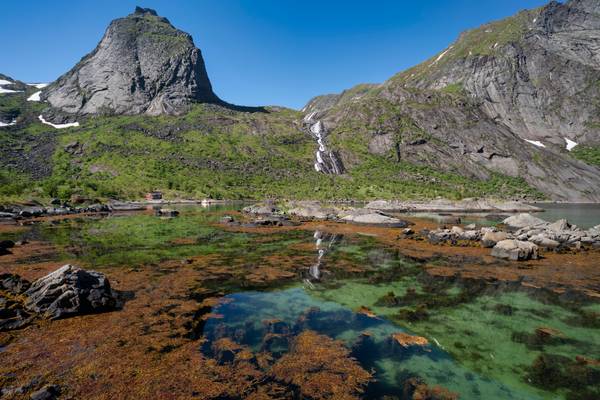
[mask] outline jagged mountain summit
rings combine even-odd
[[[158,16],[155,10],[137,7],[133,14],[112,21],[97,47],[68,72],[43,91],[41,98],[60,111],[70,114],[146,114],[150,115],[169,114],[181,114],[191,102],[222,103],[213,92],[200,50],[196,47],[190,35],[173,27],[166,18]]]

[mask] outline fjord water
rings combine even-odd
[[[257,352],[268,351],[277,359],[289,350],[287,338],[309,330],[343,341],[363,368],[374,371],[376,381],[367,388],[364,398],[380,398],[386,395],[402,396],[404,382],[411,377],[420,377],[430,386],[439,385],[459,394],[461,399],[534,399],[589,398],[600,391],[599,382],[582,381],[578,374],[590,372],[571,364],[577,355],[594,360],[600,359],[600,332],[597,320],[600,304],[582,300],[563,302],[547,291],[523,291],[509,285],[491,286],[479,281],[456,281],[433,278],[422,271],[424,261],[404,256],[401,251],[382,244],[372,237],[361,235],[334,235],[321,230],[290,230],[267,233],[225,231],[216,222],[224,209],[202,209],[198,207],[182,207],[180,217],[166,219],[147,214],[69,219],[33,225],[29,231],[0,237],[39,239],[51,242],[62,251],[53,257],[78,261],[81,265],[109,273],[113,268],[142,269],[171,260],[208,256],[231,269],[230,278],[213,280],[201,285],[223,295],[196,332],[208,340],[197,349],[208,357],[212,356],[211,344],[222,338],[228,338]],[[292,273],[280,274],[274,279],[249,279],[253,268],[266,260],[275,260],[271,266],[277,271],[277,261],[294,263]],[[404,348],[391,339],[391,334],[404,332],[425,337],[430,345]],[[561,333],[551,338],[540,338],[535,330],[542,327]],[[189,282],[192,295],[197,282]]]
[[[539,203],[534,205],[543,209],[544,211],[539,214],[540,218],[553,222],[559,219],[566,219],[571,223],[576,225],[584,229],[588,229],[592,227],[600,224],[600,204],[592,203]]]

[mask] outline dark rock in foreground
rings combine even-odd
[[[28,310],[41,314],[50,319],[56,319],[74,315],[100,312],[114,309],[116,305],[116,299],[112,291],[108,280],[103,274],[93,271],[87,271],[72,265],[66,265],[34,282],[25,293],[27,300],[25,305]]]
[[[47,385],[30,395],[30,400],[51,400],[58,399],[61,393],[60,387],[57,385]]]
[[[29,282],[21,278],[17,275],[11,274],[0,274],[0,332],[13,330],[22,328],[28,325],[32,321],[33,316],[25,310],[22,304],[17,297],[29,288]]]

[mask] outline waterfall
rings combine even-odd
[[[317,112],[312,112],[304,117],[304,123],[308,125],[308,130],[311,136],[315,138],[317,143],[317,149],[315,153],[315,158],[314,167],[317,172],[321,172],[327,174],[334,174],[339,175],[344,173],[344,168],[342,163],[338,156],[332,151],[328,149],[325,143],[327,134],[323,122],[320,120],[313,120]]]

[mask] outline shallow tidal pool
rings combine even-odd
[[[339,341],[362,370],[372,374],[372,378],[353,394],[361,398],[412,398],[415,389],[407,389],[408,382],[417,382],[440,391],[437,398],[488,399],[600,399],[600,304],[577,296],[565,298],[543,289],[525,289],[477,279],[445,279],[428,275],[423,267],[429,260],[404,256],[401,248],[393,248],[365,235],[342,235],[302,228],[235,232],[221,227],[217,222],[222,215],[235,209],[182,207],[180,217],[165,219],[148,213],[69,219],[36,223],[24,231],[1,234],[0,239],[24,239],[53,244],[55,252],[20,261],[32,264],[60,260],[79,263],[83,267],[96,269],[110,276],[113,271],[138,271],[153,267],[159,274],[179,274],[178,265],[188,266],[199,274],[193,281],[180,281],[189,297],[202,305],[194,314],[172,316],[187,319],[188,340],[197,341],[197,353],[220,364],[233,363],[241,348],[250,355],[245,357],[265,376],[281,385],[300,385],[293,379],[281,379],[281,361],[300,351],[298,341],[303,333],[311,332]],[[426,343],[403,345],[394,337],[400,333],[426,338]],[[333,375],[337,372],[324,359],[321,367]],[[223,351],[224,338],[239,347]],[[301,388],[293,392],[310,398]],[[2,350],[10,352],[10,344]]]

